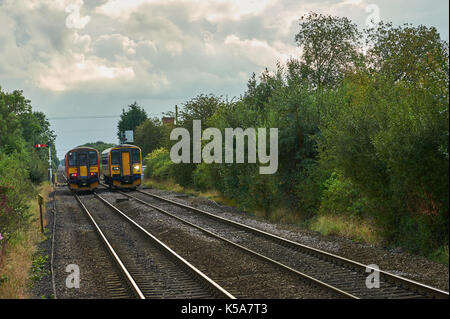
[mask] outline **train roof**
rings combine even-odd
[[[79,146],[77,147],[76,147],[70,150],[66,153],[67,155],[70,151],[71,152],[79,150],[85,150],[94,151],[98,152],[99,151],[94,148],[85,146]]]
[[[123,148],[136,148],[140,150],[141,150],[138,146],[130,144],[122,144],[120,145],[114,146],[110,148],[106,149],[102,152],[102,154],[106,154],[110,152],[111,150]]]

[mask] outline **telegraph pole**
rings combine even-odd
[[[52,176],[52,168],[51,151],[51,145],[52,144],[48,143],[49,155],[49,173],[50,185],[54,184],[51,182],[53,181]]]
[[[178,124],[178,107],[179,106],[175,105],[175,124]]]
[[[43,148],[48,147],[49,151],[49,177],[50,185],[54,184],[53,183],[52,168],[51,151],[51,144],[49,143],[47,144],[35,144],[35,148],[38,149],[39,149]]]

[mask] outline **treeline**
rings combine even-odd
[[[311,14],[301,17],[295,40],[302,50],[302,56],[279,65],[272,73],[267,69],[260,75],[250,77],[246,90],[240,98],[229,101],[215,95],[199,95],[183,104],[176,125],[187,128],[192,133],[192,119],[202,120],[202,128],[218,127],[224,135],[224,128],[279,128],[279,169],[275,175],[260,175],[257,164],[173,164],[169,158],[170,147],[176,142],[169,140],[167,131],[171,131],[171,125],[162,125],[156,120],[146,120],[136,130],[136,143],[151,153],[146,157],[147,177],[163,180],[170,179],[183,186],[206,190],[213,189],[236,201],[244,209],[264,212],[268,217],[280,208],[297,214],[304,221],[311,221],[321,216],[342,216],[357,221],[367,220],[374,224],[387,243],[403,246],[413,252],[428,255],[445,254],[448,261],[449,201],[449,156],[448,150],[449,128],[449,94],[448,43],[441,40],[435,28],[406,25],[397,27],[382,22],[373,29],[360,31],[355,24],[345,18]]]
[[[9,239],[16,231],[25,227],[30,223],[29,203],[31,196],[35,195],[34,185],[48,179],[48,148],[36,149],[35,144],[51,143],[52,160],[54,159],[53,166],[57,167],[58,162],[54,143],[56,138],[44,113],[40,112],[33,112],[30,102],[23,96],[22,91],[5,92],[0,88],[0,233],[4,239]]]

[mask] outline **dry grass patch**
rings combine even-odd
[[[0,299],[6,299],[29,298],[28,292],[30,285],[30,271],[36,251],[36,245],[46,239],[40,229],[39,208],[37,198],[32,198],[30,201],[30,211],[32,212],[33,220],[30,226],[15,233],[9,241],[7,247],[6,256],[0,271]],[[49,201],[49,195],[52,191],[52,187],[48,183],[44,183],[38,188],[38,192],[44,197],[45,201]],[[44,222],[44,228],[47,223],[45,205],[43,210]]]
[[[325,235],[333,235],[346,237],[359,242],[374,244],[378,244],[383,240],[378,230],[370,221],[359,218],[354,218],[337,215],[320,215],[313,220],[310,225],[311,229]]]
[[[212,190],[203,192],[189,188],[184,187],[172,181],[173,180],[159,181],[154,179],[150,179],[146,178],[144,182],[144,186],[162,190],[166,190],[184,194],[212,200],[218,203],[223,205],[237,207],[235,200],[223,197],[219,192]]]

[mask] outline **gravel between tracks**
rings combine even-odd
[[[136,281],[137,285],[142,288],[143,287],[142,291],[147,298],[214,298],[214,295],[204,287],[185,270],[165,254],[162,250],[145,235],[132,226],[129,222],[124,220],[121,216],[92,195],[87,195],[81,199],[86,206],[91,212],[94,218],[104,233],[108,240]]]
[[[271,223],[257,217],[230,207],[223,206],[204,198],[188,197],[182,194],[154,189],[143,189],[143,191],[151,193],[188,205],[204,210],[222,217],[242,223],[291,240],[344,257],[366,264],[376,264],[383,270],[441,289],[449,291],[449,270],[447,266],[429,261],[423,257],[404,252],[400,249],[388,249],[378,246],[354,242],[346,238],[335,236],[325,236],[313,231],[293,225]]]
[[[132,200],[126,201],[116,201],[125,196],[105,191],[100,194],[161,240],[228,291],[239,298],[303,298],[307,299],[318,298],[333,298],[337,297],[313,285],[308,284],[296,276],[282,272],[278,268],[229,246],[228,245],[174,219],[157,212]]]
[[[56,290],[58,299],[81,298],[81,299],[92,298],[101,299],[112,298],[111,293],[107,288],[106,282],[111,281],[111,276],[118,280],[119,276],[118,272],[114,267],[103,245],[95,233],[88,219],[77,203],[72,193],[66,188],[58,188],[56,194],[57,218],[57,222],[55,234],[54,262],[55,282]],[[66,271],[66,267],[71,264],[79,265],[80,273],[80,288],[66,288],[66,279],[70,273]]]

